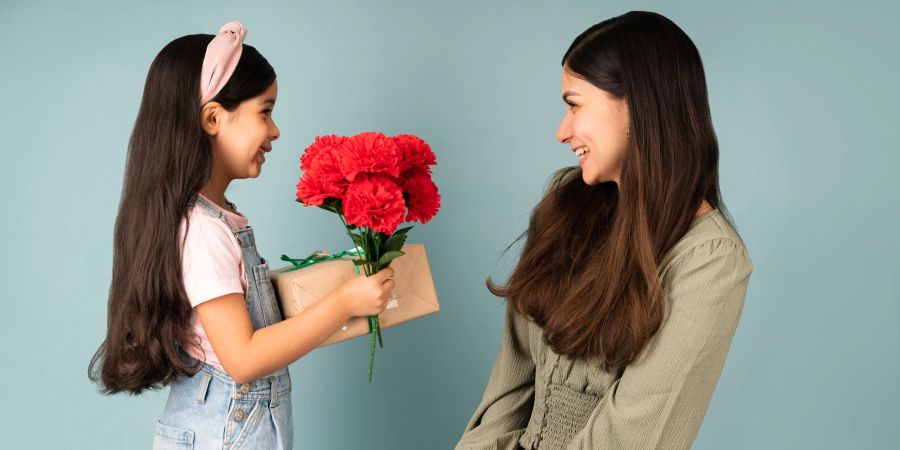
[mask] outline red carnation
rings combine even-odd
[[[313,144],[306,148],[301,158],[301,171],[306,172],[311,168],[314,162],[320,155],[327,154],[331,154],[337,150],[348,138],[344,136],[334,135],[316,136]]]
[[[377,174],[387,174],[398,178],[400,174],[400,162],[397,147],[393,140],[378,132],[365,132],[356,135],[343,142],[337,153],[339,165],[344,177],[349,181],[353,182],[359,173]]]
[[[400,158],[400,170],[403,174],[412,169],[420,169],[431,170],[427,167],[436,164],[436,157],[428,144],[417,136],[400,134],[394,137],[394,141],[397,147]]]
[[[343,211],[348,223],[362,227],[367,227],[375,231],[391,235],[404,219],[405,207],[403,192],[397,183],[387,176],[383,175],[366,175],[360,174],[349,186],[343,200]]]
[[[346,188],[346,183],[342,186],[337,184],[327,182],[321,178],[313,176],[304,176],[297,185],[297,198],[307,206],[317,206],[321,205],[329,198],[341,198]]]
[[[297,196],[306,206],[319,206],[328,198],[342,199],[349,183],[344,179],[338,166],[335,153],[329,147],[321,147],[315,156],[306,160],[307,168],[297,186]]]
[[[406,221],[416,221],[424,224],[431,220],[439,210],[441,198],[436,185],[432,180],[431,176],[426,168],[413,169],[405,180],[402,187],[408,210]]]

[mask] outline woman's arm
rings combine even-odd
[[[359,276],[350,280],[333,293],[297,315],[254,332],[243,294],[229,294],[204,302],[195,308],[213,349],[226,372],[239,384],[254,380],[287,366],[321,344],[351,317],[377,314],[384,310],[387,299],[395,282],[389,279],[393,274],[393,269],[387,268],[370,277]]]
[[[741,313],[752,264],[742,245],[724,238],[705,242],[678,259],[663,281],[670,309],[666,320],[638,359],[626,367],[620,379],[614,383],[594,411],[586,424],[569,445],[570,449],[634,448],[639,449],[689,449],[699,429],[716,385]]]
[[[456,447],[457,450],[488,450],[515,449],[519,438],[524,432],[530,418],[534,397],[535,366],[530,353],[529,345],[528,322],[507,305],[504,337],[493,367],[491,375],[482,400],[469,422],[463,435]]]

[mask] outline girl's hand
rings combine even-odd
[[[390,268],[386,268],[371,276],[357,276],[345,282],[337,291],[338,296],[344,303],[350,316],[355,317],[372,316],[377,315],[384,311],[396,283],[392,278],[396,272]]]

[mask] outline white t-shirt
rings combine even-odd
[[[210,343],[196,312],[196,307],[202,303],[228,294],[237,293],[246,295],[248,284],[245,274],[241,248],[233,233],[247,227],[248,219],[241,214],[220,208],[204,196],[199,194],[209,203],[224,213],[227,225],[218,218],[211,216],[202,205],[193,205],[187,216],[190,223],[185,237],[186,220],[182,221],[179,230],[180,242],[184,242],[182,249],[182,259],[183,281],[189,302],[194,310],[191,320],[191,325],[200,341],[199,348],[190,344],[185,349],[192,356],[222,370],[222,366]]]

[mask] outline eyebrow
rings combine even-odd
[[[562,96],[563,101],[567,102],[568,101],[568,97],[573,96],[578,96],[579,94],[575,92],[571,91],[567,91],[563,93]]]
[[[273,106],[274,106],[275,102],[275,100],[270,98],[263,101],[264,104],[267,103]]]

